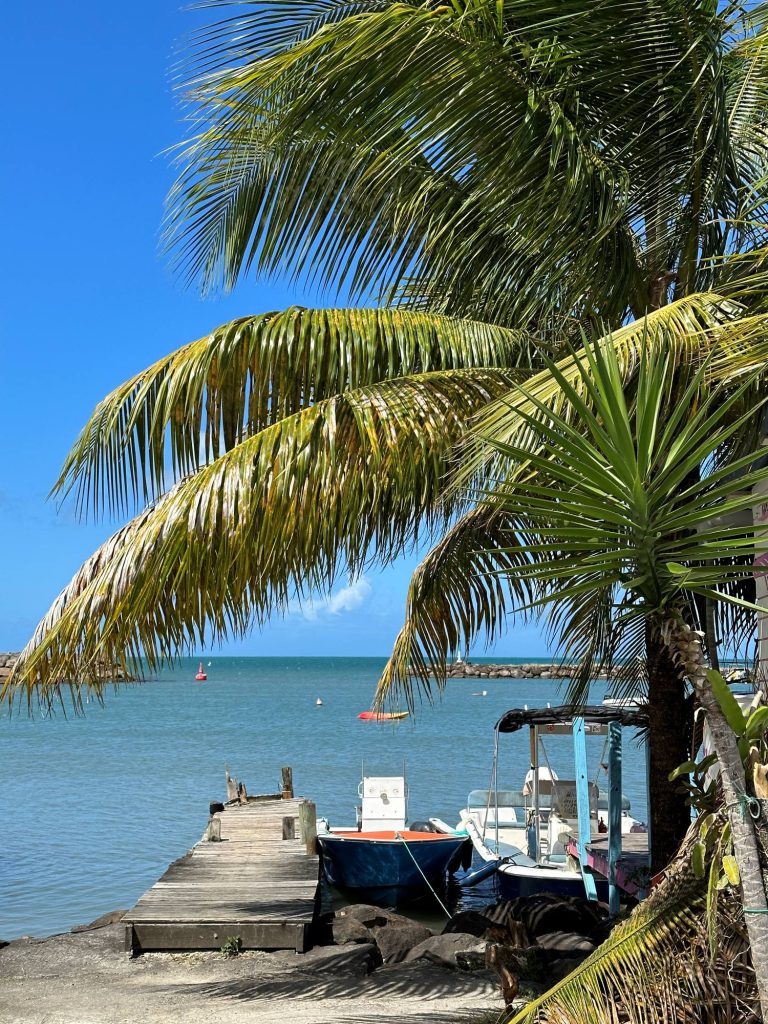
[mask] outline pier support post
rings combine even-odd
[[[609,912],[612,917],[618,916],[620,907],[620,894],[617,882],[617,865],[622,853],[621,813],[622,791],[622,728],[619,722],[609,722],[608,731],[609,740],[608,761],[609,795],[608,812],[608,862]]]
[[[578,851],[582,877],[587,898],[596,902],[597,896],[595,878],[587,866],[587,848],[591,840],[591,825],[589,795],[589,784],[587,764],[585,722],[583,717],[575,717],[573,721],[573,737],[576,775],[578,826]]]
[[[282,791],[281,795],[283,799],[292,799],[294,795],[292,775],[292,767],[284,767],[281,769],[282,783]]]
[[[282,840],[291,840],[295,839],[295,818],[292,816],[284,816],[282,820]]]
[[[316,806],[314,802],[305,800],[301,800],[298,806],[298,810],[301,838],[305,844],[307,855],[314,856],[317,852],[317,825]]]

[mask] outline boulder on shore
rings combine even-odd
[[[388,924],[384,926],[378,926],[372,929],[375,941],[382,955],[384,963],[388,964],[403,962],[414,947],[433,937],[431,930],[415,922],[411,922],[408,926]]]
[[[480,940],[474,935],[457,932],[453,932],[430,937],[412,948],[405,958],[406,962],[410,962],[423,958],[450,969],[456,970],[458,966],[456,957],[457,953],[475,952],[484,954],[486,944],[484,940]]]
[[[333,944],[340,945],[352,943],[371,943],[375,941],[372,931],[361,922],[352,917],[334,918],[331,927]]]
[[[332,946],[316,947],[301,955],[300,968],[303,972],[363,976],[370,974],[382,963],[381,953],[375,943],[355,943],[342,946]]]

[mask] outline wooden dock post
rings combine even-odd
[[[293,799],[294,795],[292,775],[292,767],[284,767],[281,769],[282,781],[282,799]]]
[[[292,816],[284,816],[282,820],[282,840],[293,840],[296,838],[295,831],[295,818]]]
[[[583,717],[579,716],[573,718],[572,732],[573,738],[576,774],[578,830],[578,845],[579,859],[587,900],[597,901],[595,878],[587,866],[587,848],[591,839],[591,829],[589,795],[589,783],[587,767],[585,722]]]
[[[306,800],[301,800],[298,805],[298,814],[300,827],[301,839],[305,843],[307,856],[315,856],[317,853],[317,823],[316,806],[314,802]]]
[[[225,773],[227,793],[227,802],[233,802],[238,800],[238,788],[237,781],[231,777],[228,765],[225,765]]]

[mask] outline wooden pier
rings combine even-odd
[[[317,911],[319,864],[311,825],[300,828],[301,820],[314,819],[314,805],[294,799],[277,798],[255,799],[230,805],[213,816],[206,834],[186,856],[175,862],[125,917],[127,951],[134,955],[145,951],[221,949],[227,942],[241,949],[293,949],[303,953],[311,944],[311,928]],[[220,841],[212,841],[208,836],[216,837],[220,830]]]
[[[622,835],[621,852],[616,863],[616,886],[627,894],[641,898],[648,892],[650,874],[650,859],[647,833],[627,833]],[[607,879],[609,871],[609,840],[607,834],[598,833],[592,835],[586,847],[586,866]],[[570,854],[578,859],[578,844],[577,837],[573,836],[567,848]]]

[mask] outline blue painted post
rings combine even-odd
[[[620,895],[616,880],[617,864],[622,852],[621,813],[622,789],[622,731],[620,722],[610,722],[609,727],[608,773],[609,785],[608,822],[608,862],[609,908],[611,916],[618,915],[620,907]]]
[[[585,722],[581,716],[573,719],[573,736],[577,792],[578,838],[577,846],[585,891],[588,899],[597,901],[597,895],[594,875],[586,868],[587,846],[591,840],[591,826],[589,796],[589,783],[587,767]]]

